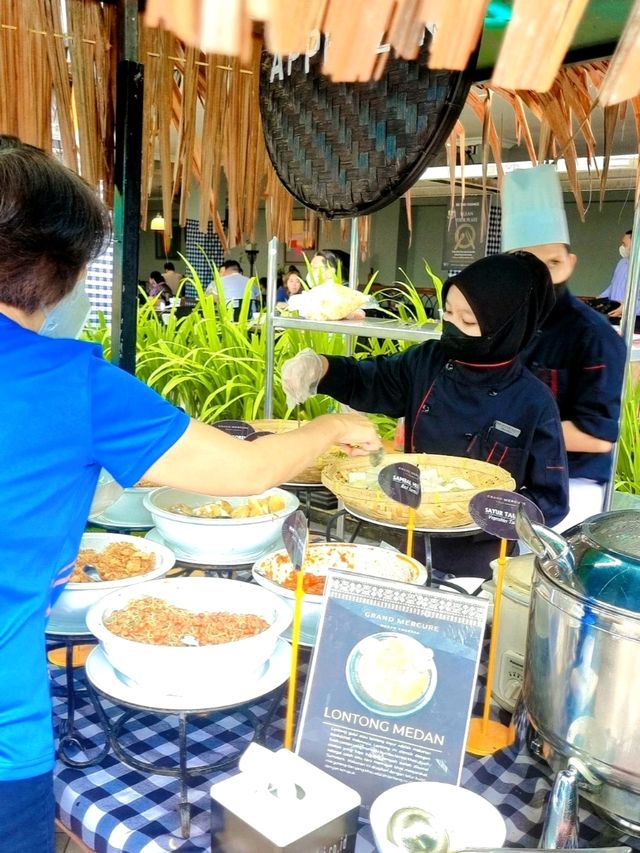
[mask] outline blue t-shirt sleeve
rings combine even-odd
[[[91,452],[94,460],[109,471],[123,487],[133,486],[155,462],[183,435],[190,421],[189,416],[168,402],[138,379],[103,359],[97,352],[89,361],[90,406],[92,427]]]

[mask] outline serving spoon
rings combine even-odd
[[[510,848],[494,847],[476,847],[452,848],[449,835],[446,829],[434,815],[418,807],[403,807],[396,810],[390,818],[387,829],[387,838],[398,850],[410,853],[500,853]],[[579,853],[631,853],[631,848],[627,846],[612,847],[581,848]],[[518,848],[517,853],[557,853],[556,848]]]
[[[98,582],[103,581],[96,566],[92,564],[85,564],[82,568],[82,570],[89,579],[94,582]]]

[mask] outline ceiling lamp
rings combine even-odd
[[[151,221],[150,225],[150,229],[154,231],[165,231],[165,224],[164,217],[158,212]]]

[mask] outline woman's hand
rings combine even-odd
[[[380,448],[382,444],[380,437],[373,423],[363,415],[355,413],[345,414],[325,415],[314,420],[321,422],[325,419],[329,419],[333,426],[337,428],[338,434],[335,440],[340,449],[350,456],[357,456],[366,455]]]

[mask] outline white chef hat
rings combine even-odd
[[[504,174],[501,197],[502,215],[502,251],[506,252],[518,249],[553,243],[569,244],[570,240],[560,181],[555,168],[551,165],[542,165],[527,169],[520,169]]]

